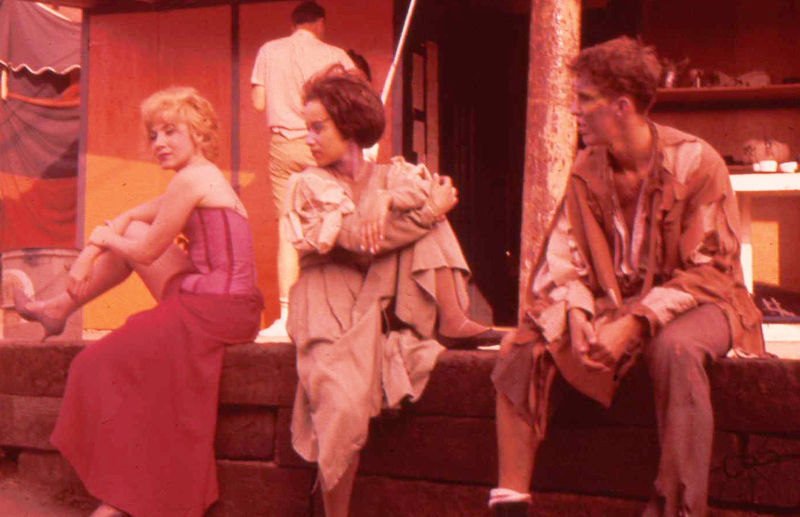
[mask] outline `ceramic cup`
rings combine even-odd
[[[760,171],[763,172],[776,172],[778,169],[778,162],[774,160],[765,160],[758,162]]]

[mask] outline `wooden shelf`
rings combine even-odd
[[[685,88],[658,88],[656,110],[660,104],[695,104],[737,101],[763,101],[786,100],[800,100],[800,84],[791,84],[785,85],[781,84],[755,88],[747,87],[715,87]]]
[[[734,191],[738,193],[745,193],[755,195],[800,195],[800,174],[796,173],[753,173],[749,174],[731,174],[730,178]]]

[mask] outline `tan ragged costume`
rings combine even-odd
[[[468,305],[466,286],[469,269],[448,221],[438,222],[426,203],[432,179],[424,166],[412,166],[397,157],[388,165],[372,165],[371,177],[357,204],[362,210],[374,201],[379,190],[391,192],[393,209],[387,223],[384,251],[373,257],[361,251],[359,234],[360,214],[356,206],[351,185],[323,169],[309,169],[290,180],[282,223],[289,239],[301,254],[301,274],[291,292],[288,331],[297,347],[298,388],[292,422],[293,446],[304,459],[318,462],[321,482],[326,490],[334,487],[354,456],[366,443],[369,419],[379,413],[382,407],[397,407],[403,398],[418,399],[443,348],[432,336],[436,325],[435,268],[451,268],[462,308]]]

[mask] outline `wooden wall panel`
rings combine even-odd
[[[230,6],[174,11],[90,16],[88,139],[85,209],[85,238],[94,227],[124,210],[163,193],[172,175],[154,164],[147,147],[139,115],[139,103],[158,89],[175,84],[195,86],[214,103],[222,122],[221,168],[230,167],[230,74]],[[84,327],[102,329],[116,328],[132,313],[152,306],[154,302],[139,279],[135,275],[122,285],[87,305],[84,311]]]
[[[247,209],[254,238],[254,250],[259,286],[265,298],[264,324],[269,325],[279,314],[277,278],[277,251],[278,247],[277,220],[278,215],[274,206],[268,172],[270,133],[267,127],[264,113],[255,111],[251,101],[251,75],[258,49],[267,41],[288,35],[291,31],[290,14],[296,3],[287,1],[283,2],[253,3],[241,5],[239,13],[240,99],[240,195]]]
[[[226,171],[232,166],[231,149],[234,130],[239,132],[239,180],[242,198],[249,212],[254,236],[259,284],[266,298],[265,323],[271,322],[278,314],[276,269],[277,227],[267,172],[269,136],[263,116],[252,108],[250,98],[250,76],[258,47],[268,40],[288,35],[291,31],[290,15],[297,2],[272,1],[239,4],[239,106],[232,106],[233,88],[231,81],[234,53],[231,46],[232,6],[179,9],[141,13],[90,14],[90,42],[89,130],[86,185],[86,237],[95,226],[124,209],[162,193],[171,176],[152,163],[140,125],[138,105],[146,96],[161,88],[175,84],[194,86],[215,105],[221,120],[221,168]],[[380,90],[391,63],[394,49],[393,4],[391,0],[329,0],[324,3],[327,10],[326,40],[345,49],[351,48],[364,55],[371,65],[376,90]],[[85,307],[84,327],[107,329],[120,325],[128,315],[153,304],[140,280],[133,279]],[[390,125],[381,143],[381,159],[392,156]],[[238,109],[239,128],[231,128],[233,109]]]
[[[159,15],[159,43],[158,66],[159,88],[175,85],[193,86],[214,105],[220,120],[220,158],[217,164],[223,171],[231,168],[231,141],[233,129],[231,125],[231,68],[232,64],[231,31],[231,8],[227,6],[167,11]]]

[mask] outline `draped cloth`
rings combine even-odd
[[[60,413],[51,441],[75,469],[89,492],[95,497],[135,517],[200,517],[218,497],[215,458],[213,446],[217,416],[219,382],[225,345],[252,342],[258,331],[263,298],[256,288],[248,221],[230,209],[196,209],[184,229],[194,270],[176,275],[166,283],[164,297],[155,308],[131,316],[123,325],[104,338],[86,347],[72,362]]]
[[[379,414],[382,407],[397,407],[405,399],[415,400],[422,394],[438,356],[444,349],[434,336],[437,313],[435,269],[448,268],[452,273],[459,303],[466,313],[468,302],[466,283],[469,270],[452,229],[446,220],[438,221],[426,203],[432,178],[425,167],[411,165],[396,157],[389,165],[376,165],[356,207],[350,186],[323,169],[311,169],[290,178],[283,221],[289,240],[301,252],[301,273],[291,292],[287,329],[297,347],[298,388],[293,411],[292,436],[294,449],[308,461],[317,461],[323,490],[334,487],[367,439],[369,419]],[[380,191],[391,193],[393,210],[387,221],[385,251],[373,257],[360,252],[359,216]]]
[[[0,102],[0,251],[34,247],[74,247],[76,240],[77,177],[80,121],[80,109],[77,85],[70,86],[72,79],[65,75],[80,68],[80,24],[64,19],[53,12],[34,3],[17,0],[3,0],[0,4],[0,62],[8,87],[8,96]]]
[[[68,20],[48,9],[31,2],[19,0],[3,0],[0,4],[0,64],[16,71],[24,69],[33,74],[41,74],[46,71],[63,74],[80,68],[81,52],[81,24]]]

